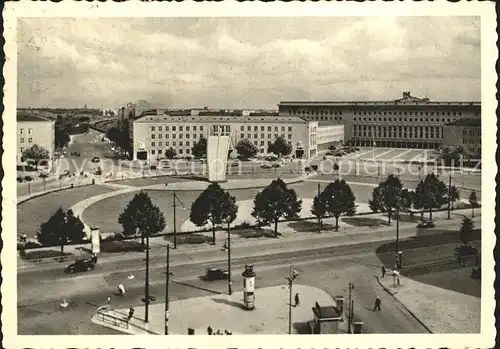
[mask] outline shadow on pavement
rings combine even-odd
[[[224,304],[235,307],[240,309],[245,310],[245,308],[243,304],[238,302],[226,300],[227,299],[212,299],[213,301],[217,303]]]
[[[187,283],[176,281],[172,281],[172,280],[169,282],[184,286],[191,287],[197,289],[214,294],[222,294],[222,292],[217,291],[194,285],[192,285]]]
[[[298,334],[310,334],[308,322],[297,322],[292,324],[293,327],[297,333]]]

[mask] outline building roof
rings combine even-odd
[[[204,116],[200,115],[179,116],[167,115],[145,115],[134,121],[137,123],[147,123],[170,122],[184,123],[185,122],[211,123],[218,122],[229,122],[252,123],[299,123],[306,124],[310,122],[298,116],[261,115],[255,116],[239,116],[217,115]]]
[[[482,118],[479,117],[475,118],[464,118],[458,119],[452,122],[447,123],[443,126],[457,126],[476,127],[481,127],[481,119]]]
[[[18,110],[17,115],[17,122],[54,122],[53,120],[49,120],[36,114],[29,112],[25,112],[27,111],[19,112]]]
[[[403,92],[403,98],[387,101],[284,101],[280,102],[278,106],[298,106],[296,107],[305,106],[352,106],[382,106],[386,105],[388,106],[401,105],[420,106],[424,105],[429,106],[471,106],[480,107],[481,102],[473,101],[431,101],[427,98],[419,98],[411,96],[410,92]]]

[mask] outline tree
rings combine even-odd
[[[342,214],[350,216],[354,215],[356,211],[355,201],[355,197],[349,185],[343,180],[338,180],[331,183],[326,186],[322,193],[326,204],[326,211],[330,214],[334,216],[336,220],[336,224],[335,228],[338,232],[338,219]]]
[[[302,200],[298,199],[295,190],[287,187],[286,183],[285,183],[279,178],[273,181],[255,196],[254,201],[254,206],[252,216],[261,224],[267,224],[274,223],[275,239],[278,235],[277,228],[278,221],[282,218],[289,219],[298,219],[302,206]]]
[[[68,133],[64,130],[56,127],[55,132],[55,146],[57,149],[61,149],[67,146],[70,141],[70,137]]]
[[[461,241],[463,245],[468,245],[468,243],[472,240],[472,236],[474,228],[474,225],[471,219],[467,217],[464,217],[460,228],[460,241]]]
[[[59,245],[61,248],[61,254],[64,254],[64,246],[70,242],[81,242],[85,236],[83,223],[79,217],[75,217],[73,211],[69,210],[65,213],[61,206],[49,219],[47,222],[41,224],[40,229],[37,233],[38,242],[45,246],[52,246]]]
[[[419,182],[415,191],[414,201],[414,205],[416,209],[420,209],[429,210],[430,217],[429,215],[430,220],[432,220],[432,210],[440,207],[447,202],[447,196],[448,192],[447,187],[443,182],[438,180],[434,173],[429,173],[425,178]]]
[[[39,161],[45,159],[49,159],[49,151],[42,146],[38,145],[39,144],[35,144],[29,148],[25,149],[22,154],[23,159],[31,159],[35,161],[35,167],[37,168]]]
[[[477,207],[478,207],[478,200],[477,195],[475,191],[472,191],[469,196],[469,201],[471,205],[472,209],[472,217],[474,217],[474,208]]]
[[[325,196],[320,194],[316,195],[313,201],[311,212],[313,215],[317,217],[318,221],[318,230],[320,230],[322,225],[322,220],[326,215],[327,214],[326,207],[326,202],[324,197]]]
[[[175,150],[171,147],[165,151],[165,156],[167,159],[171,159],[175,158],[177,154]]]
[[[283,137],[279,137],[274,141],[275,142],[270,144],[268,148],[268,152],[271,152],[279,156],[284,156],[289,155],[292,151],[292,146],[289,144],[287,142]]]
[[[202,135],[201,135],[199,140],[195,143],[194,144],[191,150],[191,154],[196,158],[201,158],[207,155],[207,139]]]
[[[398,177],[391,174],[372,191],[372,199],[368,201],[370,209],[374,212],[388,212],[388,225],[390,225],[393,211],[399,211],[403,209],[410,209],[412,202],[412,194],[407,189],[403,189],[402,183]]]
[[[458,190],[454,185],[449,188],[450,192],[449,194],[450,198],[451,205],[451,209],[453,209],[453,204],[454,202],[459,200],[460,198],[459,190]]]
[[[257,147],[249,140],[247,139],[241,139],[236,146],[236,149],[239,155],[244,158],[247,159],[256,155],[258,151]]]
[[[147,236],[152,236],[164,230],[166,226],[165,218],[158,206],[154,205],[146,192],[141,191],[140,193],[136,194],[118,218],[118,223],[122,225],[124,235],[129,236],[140,234],[141,238],[141,244],[144,245],[144,238]]]
[[[216,226],[225,223],[229,223],[233,222],[237,215],[238,208],[235,197],[222,189],[218,183],[211,183],[198,197],[191,205],[190,220],[196,225],[200,227],[205,226],[209,221],[211,225],[213,236],[213,244],[217,243],[215,237]]]

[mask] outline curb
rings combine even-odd
[[[380,277],[377,275],[376,277],[377,281],[381,287],[397,301],[412,317],[430,333],[433,334],[432,330],[425,325],[411,310],[407,308],[403,302],[396,297],[395,298],[395,294],[391,292],[388,288],[384,286],[380,280]]]

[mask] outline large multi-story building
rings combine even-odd
[[[267,151],[269,145],[279,137],[284,138],[292,147],[292,153],[298,157],[310,158],[316,155],[319,145],[336,143],[343,140],[343,125],[336,126],[333,136],[326,137],[316,121],[310,121],[298,116],[281,116],[274,113],[255,113],[229,112],[217,112],[194,110],[189,111],[185,110],[167,114],[145,115],[133,121],[133,160],[155,160],[164,157],[166,149],[173,148],[179,156],[187,156],[191,154],[191,149],[201,136],[208,137],[209,133],[226,134],[230,135],[233,147],[242,139],[248,139],[263,153]],[[328,126],[331,131],[332,126]]]
[[[54,159],[55,149],[55,120],[49,120],[29,112],[17,112],[17,162],[21,163],[22,154],[25,150],[36,144],[48,150],[49,154],[49,160]]]
[[[463,146],[469,153],[480,155],[481,153],[481,118],[464,118],[446,124],[443,128],[443,141],[444,145],[459,146]]]
[[[427,98],[422,99],[411,96],[410,92],[403,92],[403,98],[390,101],[349,101],[327,102],[302,101],[282,102],[278,105],[280,117],[298,116],[307,120],[318,121],[320,126],[327,124],[344,124],[345,140],[347,144],[359,146],[370,146],[410,148],[436,148],[443,144],[443,129],[445,124],[465,118],[481,119],[481,102],[473,102],[444,101],[438,102],[431,101]]]

